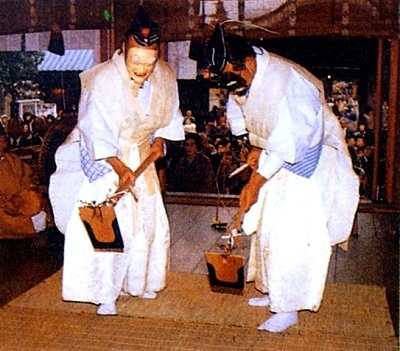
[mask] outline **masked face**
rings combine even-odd
[[[136,87],[141,87],[144,82],[148,79],[154,70],[155,65],[158,57],[158,53],[157,46],[155,45],[148,47],[144,47],[139,45],[135,40],[131,38],[127,41],[125,49],[125,61],[127,70],[131,78],[134,82]]]
[[[229,92],[236,95],[242,96],[246,95],[248,88],[249,88],[247,84],[246,80],[239,75],[235,73],[231,72],[224,72],[221,76],[221,83],[228,91]]]
[[[254,77],[255,71],[255,60],[251,58],[247,58],[245,64],[240,69],[228,62],[221,75],[221,82],[223,86],[225,86],[230,93],[232,97],[240,104],[244,104],[252,81]]]

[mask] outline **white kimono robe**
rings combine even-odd
[[[247,281],[255,281],[256,288],[264,293],[269,293],[271,312],[291,312],[305,309],[314,311],[318,310],[322,299],[331,253],[331,245],[344,242],[349,236],[358,202],[358,180],[352,169],[351,163],[338,121],[326,104],[321,82],[303,68],[278,56],[256,49],[257,70],[244,105],[239,105],[231,98],[228,104],[228,117],[235,134],[240,134],[248,131],[251,144],[263,149],[260,158],[258,172],[268,179],[267,183],[262,187],[257,201],[245,215],[243,226],[247,234],[253,234]],[[316,169],[309,178],[293,173],[284,166],[300,163],[305,157],[307,151],[323,143]]]
[[[95,252],[79,216],[78,209],[82,202],[105,201],[107,194],[114,193],[118,186],[118,176],[103,159],[113,156],[117,156],[134,171],[149,153],[152,138],[159,137],[174,140],[182,140],[184,136],[176,80],[168,65],[162,61],[157,62],[154,72],[135,98],[132,93],[132,83],[126,69],[123,55],[116,52],[111,60],[101,64],[81,74],[82,92],[79,107],[78,125],[61,147],[57,150],[56,157],[57,169],[50,180],[50,196],[56,223],[61,232],[65,233],[65,240],[62,295],[65,300],[97,303],[113,303],[123,291],[135,296],[141,295],[145,292],[157,292],[166,287],[166,273],[169,266],[169,247],[170,235],[168,222],[160,191],[159,184],[154,164],[150,165],[147,169],[136,181],[135,188],[138,198],[137,203],[131,194],[124,195],[114,207],[124,242],[124,253],[104,252]],[[80,147],[86,149],[92,160],[110,169],[104,176],[90,182],[81,169]]]

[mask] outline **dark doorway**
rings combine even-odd
[[[42,90],[45,94],[45,101],[55,103],[57,104],[57,110],[63,110],[78,105],[81,88],[79,77],[80,71],[41,71],[38,75],[38,80]]]

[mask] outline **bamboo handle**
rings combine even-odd
[[[239,207],[239,209],[235,216],[235,219],[233,225],[233,229],[235,229],[239,230],[241,227],[241,225],[245,212],[243,208]]]
[[[152,152],[139,166],[134,172],[137,178],[138,177],[145,171],[145,170],[149,165],[157,160],[157,154],[154,152]]]
[[[157,154],[153,151],[139,166],[134,172],[134,173],[137,179],[141,175],[151,163],[156,161],[157,159]],[[135,195],[135,193],[132,186],[128,189],[122,188],[118,188],[115,193],[116,199],[115,203],[119,200],[120,196],[119,198],[120,193],[125,193],[129,190],[137,201],[136,193]],[[114,198],[114,196],[111,196],[110,199]]]

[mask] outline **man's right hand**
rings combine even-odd
[[[129,189],[134,187],[137,177],[135,173],[118,158],[116,157],[111,157],[107,159],[107,162],[113,167],[114,171],[118,174],[119,178],[119,184],[118,191]]]
[[[242,190],[239,199],[240,203],[240,207],[242,211],[247,212],[253,204],[257,201],[261,187],[267,182],[267,179],[258,173],[253,173],[249,181]]]
[[[256,171],[258,167],[259,158],[262,151],[262,149],[256,147],[252,147],[248,156],[247,159],[246,163],[254,170],[252,171]]]

